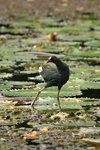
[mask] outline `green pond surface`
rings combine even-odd
[[[100,14],[96,17],[88,13],[86,18],[80,13],[80,19],[77,18],[72,21],[69,16],[68,19],[62,19],[62,16],[51,15],[37,16],[39,17],[33,16],[13,17],[13,16],[0,20],[0,146],[2,150],[11,149],[9,150],[22,149],[48,149],[61,150],[78,149],[82,150],[87,149],[100,149],[100,26],[99,28],[100,22],[99,18]],[[51,87],[42,91],[34,105],[35,109],[31,109],[31,103],[34,98],[40,89],[46,85],[46,83],[39,75],[38,69],[41,65],[47,68],[55,67],[55,65],[46,63],[48,59],[52,55],[56,56],[68,65],[70,69],[70,76],[69,80],[62,88],[60,92],[60,101],[62,112],[58,112],[57,95],[57,87]]]

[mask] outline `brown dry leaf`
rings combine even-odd
[[[40,128],[41,131],[48,131],[48,127],[44,127],[43,129]]]
[[[78,6],[77,11],[83,11],[84,9],[84,7],[79,7]]]
[[[0,140],[2,141],[6,141],[6,139],[5,138],[1,138]]]
[[[56,41],[56,38],[57,32],[52,32],[51,34],[46,37],[43,38],[43,39],[52,41]]]
[[[68,116],[70,114],[63,112],[59,112],[59,113],[55,115],[61,117],[64,116]]]
[[[78,102],[80,102],[82,101],[77,98],[65,98],[63,99],[62,100],[62,101],[66,101],[71,100]]]
[[[4,35],[0,35],[0,39],[3,39],[4,37]]]
[[[76,100],[76,98],[70,98],[70,100]]]
[[[36,137],[37,132],[35,131],[33,131],[32,134],[26,134],[27,137]]]
[[[12,101],[5,100],[6,104],[12,104]]]
[[[41,49],[45,48],[45,47],[44,43],[39,43],[41,44],[34,45],[33,48],[37,49]]]
[[[68,101],[69,98],[63,98],[62,101]]]
[[[13,109],[15,108],[11,106],[10,108]]]
[[[99,107],[98,107],[95,108],[98,110],[100,109]]]
[[[60,119],[61,120],[65,120],[65,117],[66,119],[69,115],[69,114],[64,112],[60,112],[51,116],[51,119],[55,119],[56,117]]]
[[[89,73],[81,72],[83,74],[87,74]]]
[[[78,85],[74,87],[77,89],[80,89],[80,85]]]
[[[26,134],[27,137],[32,137],[32,134]]]
[[[77,99],[76,100],[77,102],[81,102],[81,100]]]
[[[100,70],[95,70],[95,72],[98,72],[96,73],[100,72]]]
[[[78,80],[78,78],[75,79]]]
[[[73,86],[69,86],[69,88],[73,88]]]
[[[67,81],[67,83],[73,83],[68,81]]]
[[[37,87],[35,88],[33,89],[35,90],[39,90],[41,88]]]
[[[70,100],[75,100],[76,102],[80,102],[82,101],[77,98],[70,98]]]
[[[32,134],[33,137],[36,137],[37,132],[35,131],[33,131]]]
[[[21,86],[24,88],[26,88],[26,86],[24,85]]]

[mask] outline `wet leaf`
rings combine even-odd
[[[96,146],[96,143],[99,147],[100,143],[100,138],[96,139],[90,138],[86,138],[82,139],[83,141],[91,144],[95,144]]]

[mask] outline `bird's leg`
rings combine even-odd
[[[33,106],[36,100],[39,95],[45,88],[44,86],[41,90],[39,90],[36,96],[32,102],[31,101],[31,106],[33,109],[34,111],[34,107]]]
[[[61,112],[61,108],[59,98],[59,94],[60,90],[58,90],[57,98],[59,109],[60,113]]]

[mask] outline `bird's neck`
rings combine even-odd
[[[59,60],[55,63],[56,65],[58,70],[60,71],[64,68],[64,64]]]

